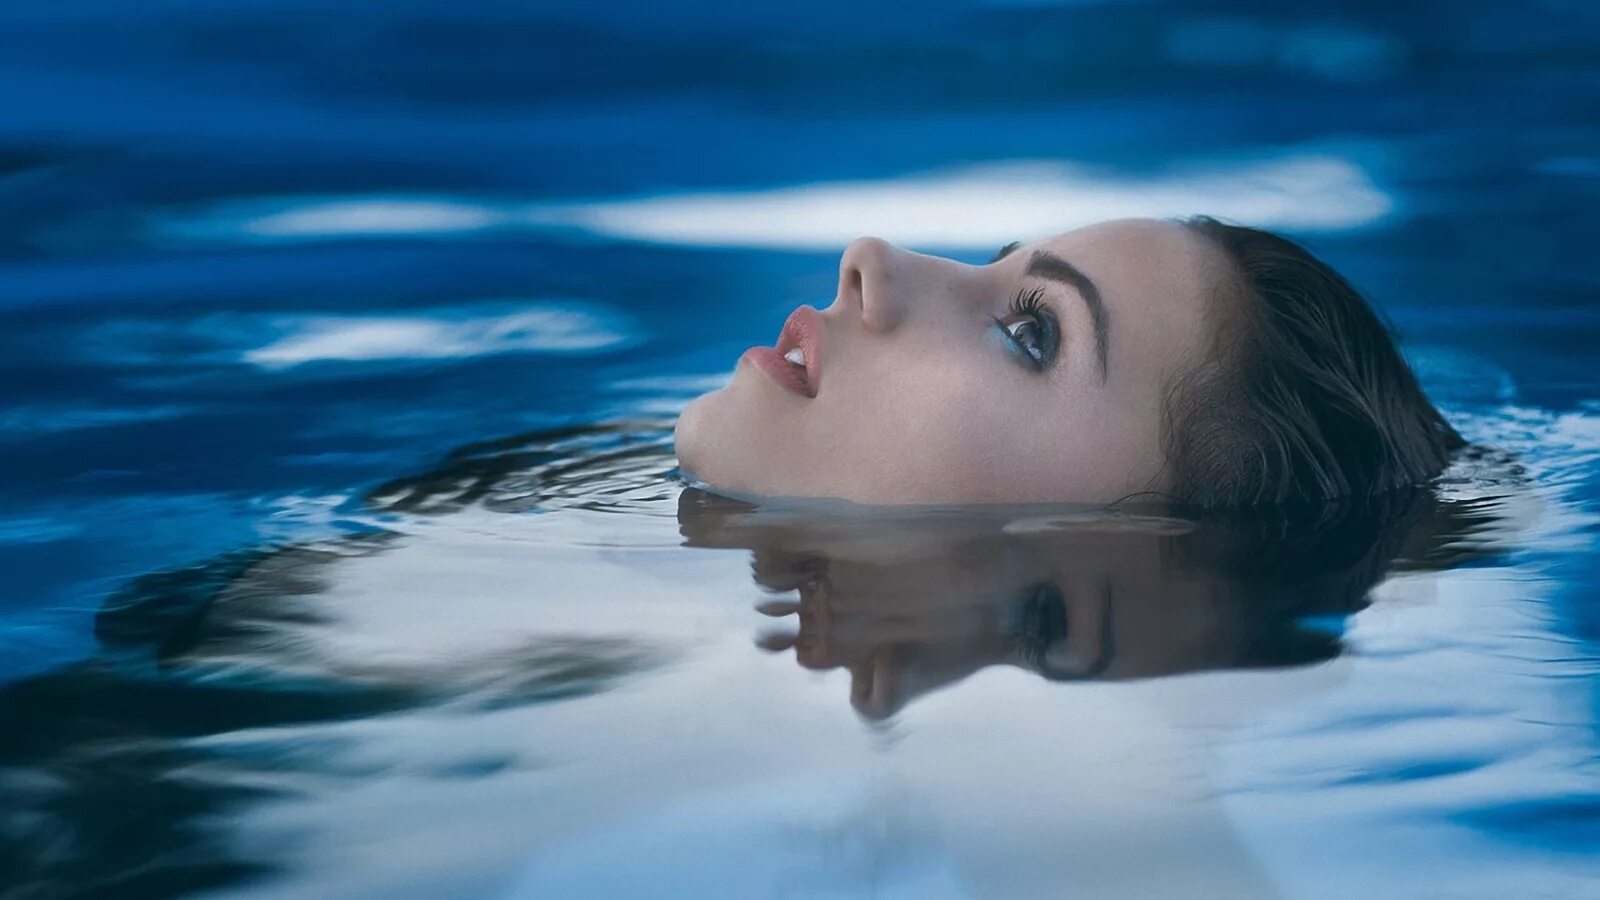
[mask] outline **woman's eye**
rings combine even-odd
[[[1012,301],[1005,316],[993,319],[1009,345],[1034,371],[1042,371],[1054,361],[1059,340],[1059,328],[1055,316],[1043,299],[1043,292],[1038,289],[1020,291]]]
[[[1000,321],[1000,326],[1016,347],[1037,365],[1042,365],[1044,361],[1044,349],[1040,340],[1040,324],[1030,316],[1012,316]]]

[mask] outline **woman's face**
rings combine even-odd
[[[747,351],[728,386],[696,399],[683,413],[675,431],[679,458],[688,474],[717,489],[767,496],[834,497],[865,503],[1108,501],[1139,491],[1167,489],[1160,443],[1164,400],[1170,380],[1198,363],[1209,343],[1208,311],[1220,268],[1216,252],[1181,224],[1122,219],[1013,247],[989,265],[975,266],[902,250],[875,238],[857,239],[842,256],[837,297],[823,312],[801,306],[774,345]]]

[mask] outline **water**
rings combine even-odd
[[[111,3],[81,0],[0,10],[0,424],[0,896],[233,896],[1600,897],[1600,615],[1593,600],[1600,491],[1599,265],[1596,12],[1589,3],[1455,4],[1449,16],[1379,4],[941,4],[919,13],[864,3],[816,8],[470,3]],[[831,297],[838,249],[862,230],[976,262],[1001,245],[1109,215],[1202,211],[1289,230],[1366,288],[1398,327],[1425,385],[1467,437],[1496,451],[1461,463],[1433,496],[1296,526],[1290,546],[1248,522],[1217,531],[1155,517],[1018,509],[873,517],[749,508],[685,490],[672,476],[671,416],[799,303]]]

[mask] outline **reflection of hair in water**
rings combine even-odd
[[[1447,500],[1431,487],[1401,489],[1361,499],[1208,514],[1201,527],[1172,539],[1172,549],[1181,559],[1215,572],[1257,614],[1256,621],[1276,630],[1256,633],[1241,645],[1238,665],[1278,665],[1312,661],[1337,654],[1340,646],[1337,636],[1327,630],[1289,625],[1309,618],[1350,615],[1367,606],[1372,588],[1392,569],[1419,570],[1443,569],[1492,552],[1472,539],[1497,521],[1496,499]]]

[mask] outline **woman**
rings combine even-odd
[[[1185,221],[1125,220],[1103,223],[1025,245],[1009,245],[986,267],[919,255],[867,237],[851,244],[841,260],[838,296],[824,312],[803,305],[789,318],[775,346],[753,348],[742,357],[731,383],[689,405],[675,431],[680,462],[690,478],[724,492],[838,498],[867,503],[1114,501],[1135,496],[1214,508],[1368,495],[1429,480],[1463,442],[1423,394],[1382,323],[1349,283],[1301,247],[1269,233],[1201,217]]]

